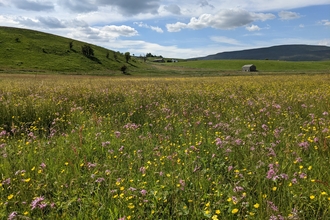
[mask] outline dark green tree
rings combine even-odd
[[[126,62],[128,63],[128,62],[131,58],[130,52],[126,52],[125,55]]]
[[[94,55],[94,51],[89,45],[86,45],[82,46],[82,51],[83,55],[85,55],[87,57],[93,57]]]

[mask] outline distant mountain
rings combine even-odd
[[[212,60],[227,59],[262,60],[275,60],[298,61],[319,61],[330,60],[330,47],[324,46],[302,45],[281,45],[279,46],[275,46],[264,48],[252,49],[239,51],[216,53],[218,54],[210,55],[204,57],[194,58],[200,60]]]

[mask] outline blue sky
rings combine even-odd
[[[287,44],[330,45],[330,0],[275,0],[271,1],[261,0],[113,0],[0,0],[0,26],[6,26],[33,29],[95,44],[115,51],[126,52],[136,55],[142,55],[149,53],[166,57],[189,58],[204,56],[221,52],[256,48]]]

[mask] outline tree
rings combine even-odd
[[[121,70],[123,74],[127,74],[127,66],[125,65],[123,65],[120,70]]]
[[[94,51],[89,45],[86,45],[82,46],[82,51],[83,55],[85,55],[87,57],[93,57],[94,55]]]
[[[125,55],[126,62],[128,63],[128,62],[131,58],[130,52],[126,52]]]
[[[70,43],[69,41],[69,47],[71,51],[73,47],[73,41],[71,41]]]

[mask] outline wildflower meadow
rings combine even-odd
[[[326,74],[320,75],[201,77],[161,77],[155,78],[30,75],[0,75],[0,219],[10,219],[180,219],[327,219],[330,214],[330,173],[329,169],[330,143],[330,76]]]

